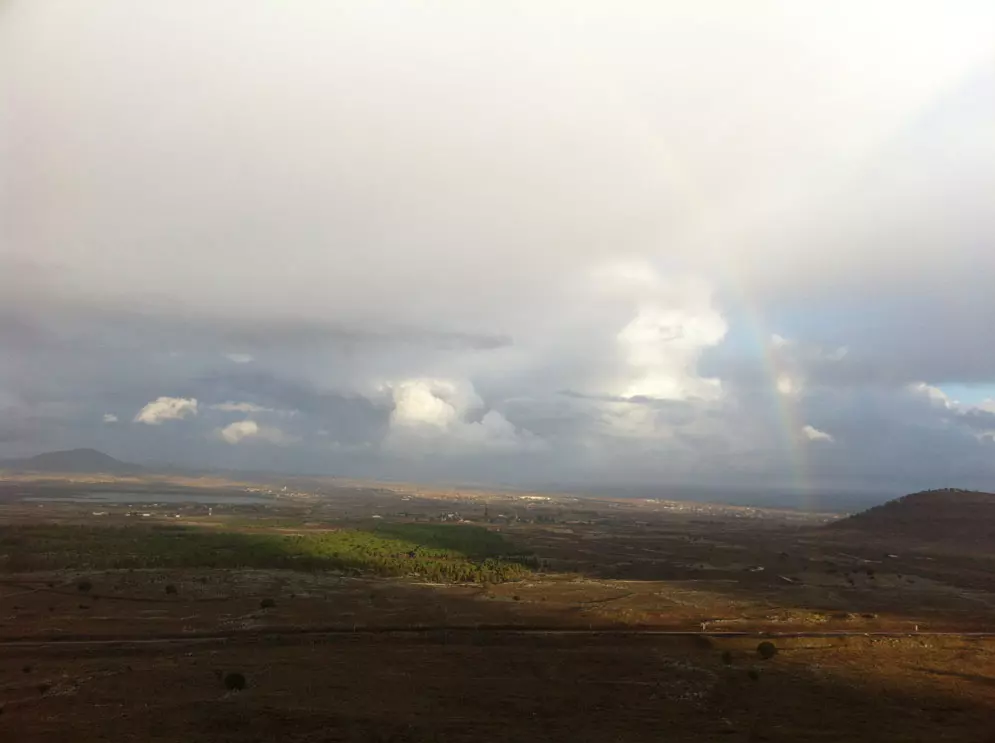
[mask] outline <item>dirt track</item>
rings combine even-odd
[[[454,636],[466,636],[497,635],[509,637],[552,637],[559,636],[621,639],[642,637],[795,639],[838,638],[856,637],[918,639],[925,638],[995,638],[995,632],[961,632],[827,631],[700,631],[636,629],[627,630],[541,627],[463,626],[434,626],[408,627],[377,627],[349,629],[338,627],[313,628],[268,628],[264,630],[235,630],[213,633],[150,636],[69,636],[47,639],[9,639],[0,641],[0,647],[39,648],[69,646],[146,645],[155,644],[192,644],[234,641],[238,642],[283,641],[299,638],[313,643],[324,636],[389,636],[404,637],[447,634]]]

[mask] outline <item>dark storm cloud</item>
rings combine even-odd
[[[113,350],[196,350],[241,349],[255,352],[305,350],[323,346],[349,349],[370,345],[406,345],[445,350],[492,350],[511,345],[513,340],[506,334],[457,332],[401,325],[373,327],[296,317],[245,318],[207,313],[193,313],[181,306],[165,306],[137,298],[130,302],[93,300],[61,295],[38,285],[29,302],[23,297],[0,297],[0,339],[4,344],[20,348],[55,346],[64,349],[72,347],[91,347],[95,343]],[[0,260],[0,270],[6,277],[0,284],[5,289],[17,278],[16,268]]]
[[[449,332],[405,327],[370,329],[340,326],[303,320],[285,320],[270,322],[247,322],[239,326],[229,326],[220,328],[216,331],[218,340],[233,347],[256,350],[292,348],[296,347],[307,348],[319,344],[337,345],[348,348],[372,344],[411,345],[448,350],[457,349],[490,350],[504,347],[513,344],[510,336],[498,334]]]
[[[984,433],[989,432],[995,432],[995,411],[971,409],[963,412],[958,417],[959,423],[978,432]]]
[[[278,377],[270,372],[249,372],[215,373],[198,378],[190,386],[199,399],[249,401],[265,407],[293,412],[307,420],[312,433],[317,429],[325,431],[329,439],[343,444],[379,441],[386,432],[391,408],[389,404],[377,404],[365,397],[318,390],[307,382]]]

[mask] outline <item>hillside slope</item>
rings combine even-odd
[[[79,473],[136,473],[143,469],[139,466],[121,461],[94,449],[82,448],[72,450],[49,452],[26,458],[0,461],[0,468],[25,471]]]
[[[922,541],[952,543],[974,546],[986,546],[995,551],[995,494],[957,489],[941,489],[910,494],[833,523],[826,529],[864,532],[878,536],[906,537]]]

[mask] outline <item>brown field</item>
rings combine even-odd
[[[121,525],[138,530],[167,525],[248,535],[285,535],[459,519],[488,528],[539,559],[540,569],[525,579],[501,583],[439,584],[417,577],[379,577],[366,571],[148,567],[93,570],[74,564],[58,569],[5,571],[0,580],[0,741],[480,741],[484,740],[657,741],[995,741],[995,556],[909,543],[883,542],[822,528],[833,516],[728,507],[475,492],[304,480],[272,484],[135,480],[72,482],[25,478],[0,485],[0,526],[30,534],[30,525]],[[274,490],[262,502],[129,504],[139,493],[212,493],[238,497],[247,488]],[[26,498],[71,496],[83,489],[130,493],[119,503],[31,501]],[[232,671],[245,675],[246,689],[229,692],[223,678]],[[756,648],[765,638],[777,645],[777,656],[764,661]],[[18,564],[33,557],[28,544]]]

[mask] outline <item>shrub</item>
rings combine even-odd
[[[759,680],[760,674],[759,670],[755,668],[750,668],[748,671],[748,676],[751,680],[755,681]]]
[[[712,639],[704,635],[695,635],[692,640],[694,647],[703,650],[711,650],[714,646]]]
[[[759,644],[757,648],[758,653],[762,659],[767,660],[772,659],[778,652],[778,650],[772,642],[768,641],[764,641]]]
[[[275,607],[276,603],[273,598],[263,598],[260,603],[260,608],[263,609],[271,608]]]
[[[234,672],[224,675],[224,684],[226,688],[231,691],[242,691],[246,686],[246,678],[242,673]]]
[[[77,582],[77,587],[80,592],[89,592],[92,588],[92,582],[87,579],[83,579]]]
[[[724,665],[731,665],[733,661],[732,653],[728,650],[722,652],[721,659]]]
[[[167,584],[165,587],[165,593],[173,595],[177,594],[177,587],[173,584]]]

